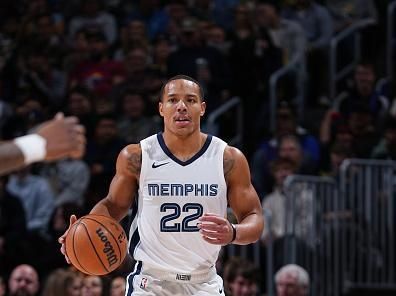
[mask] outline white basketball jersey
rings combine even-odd
[[[142,157],[142,164],[139,185],[139,194],[135,210],[136,218],[132,223],[130,233],[130,251],[134,258],[159,269],[188,273],[198,272],[206,270],[215,264],[220,250],[220,246],[207,243],[202,237],[196,225],[199,217],[206,213],[214,213],[225,217],[227,208],[227,189],[223,169],[223,160],[224,150],[227,144],[223,141],[216,137],[208,135],[205,143],[200,151],[193,157],[185,162],[179,160],[167,149],[161,132],[141,141]]]

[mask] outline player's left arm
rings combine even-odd
[[[235,225],[236,231],[236,237],[233,243],[242,245],[252,243],[259,239],[263,230],[264,222],[261,204],[258,195],[251,182],[251,177],[248,163],[245,157],[241,151],[233,147],[227,147],[224,154],[224,167],[228,193],[228,202],[236,217],[238,224]]]
[[[231,243],[243,245],[255,242],[259,239],[263,230],[264,224],[262,209],[259,198],[251,182],[249,167],[246,159],[242,152],[235,148],[229,146],[225,149],[224,156],[224,172],[227,184],[228,202],[236,217],[238,223],[233,225],[225,218],[212,213],[205,213],[199,220],[199,225],[200,231],[204,240],[212,244],[225,245]]]

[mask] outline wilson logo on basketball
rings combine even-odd
[[[103,231],[102,228],[98,228],[96,231],[96,232],[101,240],[104,244],[104,248],[103,251],[106,255],[109,265],[110,266],[117,263],[118,261],[117,255],[115,253],[114,249],[112,245]]]

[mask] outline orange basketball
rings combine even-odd
[[[84,273],[92,275],[103,275],[111,272],[121,265],[126,255],[127,251],[127,237],[122,227],[117,221],[110,217],[101,215],[90,214],[82,217],[73,224],[66,237],[65,245],[67,255],[73,265],[79,270]]]

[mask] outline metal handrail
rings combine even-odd
[[[394,39],[395,31],[395,20],[396,2],[394,1],[389,4],[387,12],[387,54],[386,52],[387,60],[386,64],[387,66],[387,75],[389,79],[389,81],[393,81],[394,75],[394,52],[395,46],[394,41],[396,41],[396,39]]]
[[[358,21],[354,23],[350,26],[333,37],[330,43],[330,50],[329,85],[329,93],[330,99],[334,99],[336,95],[336,90],[337,82],[353,71],[361,56],[360,40],[360,36],[359,31],[364,28],[371,25],[375,24],[377,22],[373,19],[364,19]],[[354,34],[354,43],[354,57],[353,61],[342,69],[337,73],[337,50],[339,43],[345,39]]]
[[[269,85],[269,89],[270,111],[270,129],[273,133],[276,127],[276,117],[277,99],[278,101],[277,92],[277,84],[280,78],[290,72],[294,71],[300,64],[303,65],[305,64],[305,58],[304,54],[297,54],[290,62],[281,68],[276,71],[270,76]],[[296,96],[300,98],[301,102],[304,98],[304,97],[302,88],[298,87],[299,92]],[[303,79],[304,73],[299,74],[298,78]],[[303,103],[302,101],[298,107],[302,107]],[[300,71],[304,72],[304,69]]]
[[[218,134],[218,126],[216,122],[219,118],[229,110],[235,107],[237,108],[237,112],[236,125],[237,128],[235,137],[229,140],[229,144],[237,146],[241,148],[243,140],[243,110],[242,103],[239,97],[232,97],[232,98],[220,106],[216,109],[209,115],[207,120],[206,127],[207,131],[213,134]]]

